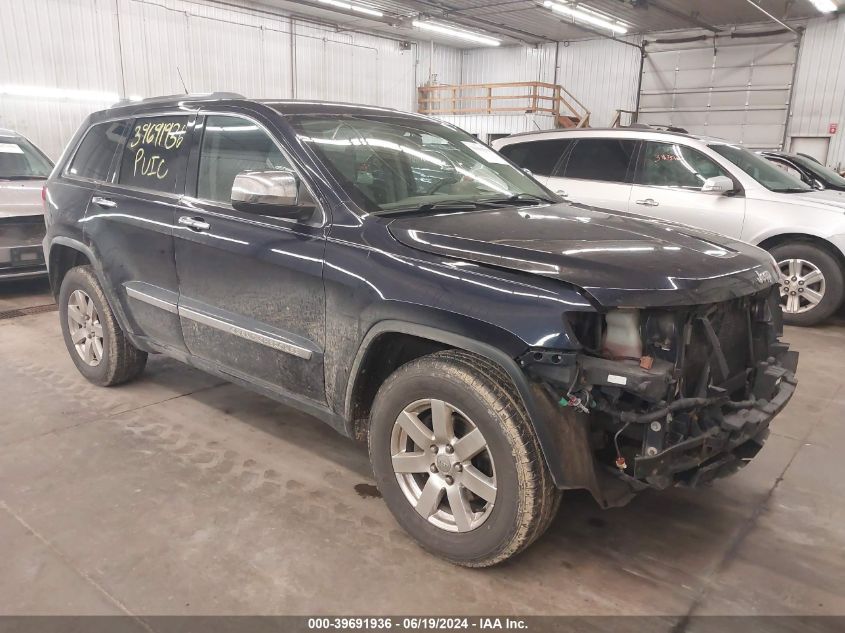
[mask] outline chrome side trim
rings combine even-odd
[[[179,316],[239,337],[306,360],[310,360],[312,356],[312,350],[299,346],[275,336],[242,327],[228,321],[179,305],[178,310]]]
[[[140,290],[136,287],[125,283],[125,289],[128,296],[137,300],[162,309],[173,314],[177,314],[177,304],[175,303]]]

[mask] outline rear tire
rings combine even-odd
[[[148,355],[131,344],[118,324],[97,278],[90,265],[74,267],[63,277],[58,300],[60,320],[65,343],[71,358],[82,375],[91,382],[100,386],[112,386],[127,382],[137,377],[144,369]]]
[[[446,350],[410,362],[396,370],[379,389],[374,402],[369,433],[369,451],[377,485],[396,520],[425,549],[456,564],[472,567],[491,566],[519,553],[545,532],[557,513],[561,492],[554,486],[528,417],[513,384],[501,368],[480,356],[457,350]],[[410,413],[413,429],[406,433]]]
[[[810,242],[797,241],[778,245],[769,250],[781,269],[781,302],[785,324],[800,326],[812,326],[820,323],[832,315],[841,306],[845,292],[845,284],[842,267],[834,256],[822,248]]]

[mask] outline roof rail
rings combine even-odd
[[[114,105],[166,103],[178,100],[224,99],[246,99],[244,95],[235,92],[217,91],[209,93],[184,93],[168,95],[155,96],[138,100],[122,99]]]

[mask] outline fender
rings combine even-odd
[[[133,345],[147,351],[152,351],[144,341],[131,332],[127,326],[128,321],[120,303],[115,296],[111,287],[106,283],[100,262],[92,249],[80,241],[66,236],[56,236],[50,239],[49,245],[45,247],[45,259],[47,263],[49,277],[52,287],[53,281],[50,265],[52,249],[54,245],[62,245],[80,252],[85,255],[90,262],[101,288],[120,327]],[[59,288],[53,286],[52,291],[58,298]]]
[[[497,347],[456,333],[428,326],[395,320],[386,320],[375,324],[367,333],[363,339],[352,365],[346,391],[345,404],[346,420],[349,425],[351,419],[352,397],[355,380],[367,351],[376,337],[385,333],[398,333],[411,335],[431,340],[478,354],[499,365],[509,376],[516,387],[535,432],[545,460],[556,486],[561,487],[566,486],[566,478],[561,465],[560,455],[549,422],[543,414],[525,374],[513,358]]]

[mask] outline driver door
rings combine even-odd
[[[739,239],[742,231],[745,209],[745,197],[741,195],[732,195],[705,193],[701,191],[702,184],[707,178],[731,175],[714,161],[695,149],[678,143],[645,141],[640,152],[628,206],[630,212],[706,229],[720,234]]]
[[[323,352],[325,340],[325,299],[322,274],[326,224],[319,205],[308,221],[235,211],[230,202],[233,179],[242,171],[293,168],[275,140],[257,121],[234,114],[209,115],[200,118],[194,132],[196,140],[189,169],[188,194],[181,202],[174,219],[175,257],[180,289],[179,313],[185,344],[192,355],[219,366],[225,372],[285,395],[302,396],[324,404]]]

